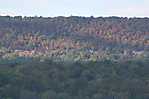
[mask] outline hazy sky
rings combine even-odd
[[[121,16],[126,17],[124,16],[131,17],[149,17],[149,0],[0,0],[0,14],[3,15],[15,15],[32,16],[36,16],[34,15],[41,16],[68,16],[72,15],[77,16]]]

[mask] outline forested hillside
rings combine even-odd
[[[1,57],[5,58],[18,56],[33,57],[50,57],[54,58],[67,59],[67,57],[71,56],[70,59],[81,60],[99,60],[105,58],[109,58],[114,57],[114,59],[124,59],[140,57],[147,57],[149,48],[149,18],[134,18],[112,17],[96,17],[98,18],[90,17],[79,17],[75,16],[67,17],[25,17],[17,16],[13,17],[7,16],[0,16],[0,37]]]
[[[67,17],[25,17],[17,16],[13,17],[7,16],[0,16],[0,99],[149,99],[149,29],[149,18],[134,18],[112,17],[79,17],[75,16]]]

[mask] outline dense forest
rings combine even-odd
[[[7,60],[1,60],[0,65],[0,99],[148,99],[149,97],[149,71],[148,73],[149,67],[149,60],[139,60],[120,62],[115,62],[107,60],[95,62],[58,62],[54,62],[51,60],[39,61],[38,59],[22,58],[23,59]]]
[[[65,17],[61,16],[57,17],[31,17],[13,16],[15,17],[7,16],[0,16],[0,99],[149,99],[149,29],[149,18],[138,18],[116,17],[83,17],[75,16]]]
[[[114,17],[100,17],[94,18],[93,16],[89,17],[81,17],[75,16],[65,17],[59,16],[61,17],[25,17],[17,16],[13,17],[7,16],[0,16],[0,56],[4,58],[11,58],[16,56],[39,57],[49,57],[63,59],[68,60],[67,56],[71,60],[99,60],[107,58],[111,58],[115,60],[119,59],[123,60],[124,59],[128,59],[144,57],[148,57],[149,43],[149,18],[136,18]]]

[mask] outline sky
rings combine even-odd
[[[43,16],[47,17],[64,16],[93,16],[97,17],[104,16],[111,16],[130,17],[149,17],[149,0],[0,0],[0,15],[4,15],[17,16],[21,15],[22,16]]]

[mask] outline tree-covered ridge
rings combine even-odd
[[[105,18],[101,17],[97,18],[91,17],[74,17],[76,16],[68,17],[57,17],[53,18],[35,17],[26,17],[22,18],[21,16],[16,17],[12,17],[6,16],[5,17],[1,16],[0,19],[1,22],[0,27],[2,29],[10,29],[10,31],[13,31],[17,33],[24,33],[33,32],[31,33],[41,32],[41,33],[50,35],[54,33],[54,34],[71,33],[77,33],[80,35],[93,35],[98,36],[101,38],[103,38],[110,41],[114,41],[124,43],[141,44],[148,45],[149,43],[148,39],[149,29],[148,31],[149,23],[149,19],[147,18],[129,18],[109,17]]]
[[[149,77],[148,79],[149,74],[148,70],[149,68],[148,63],[149,65],[149,59],[141,60],[126,61],[116,62],[106,60],[95,62],[91,61],[85,62],[53,62],[52,60],[48,60],[40,61],[39,59],[23,58],[19,58],[11,60],[0,60],[0,98],[3,99],[148,99],[149,97]]]
[[[34,57],[42,57],[40,56],[49,57],[54,57],[63,59],[66,55],[66,57],[72,56],[72,59],[76,60],[81,59],[97,60],[105,58],[109,58],[113,57],[117,59],[127,59],[136,57],[148,57],[149,43],[149,18],[131,18],[109,17],[100,17],[96,18],[92,17],[79,17],[75,16],[67,17],[53,17],[55,18],[47,17],[25,17],[17,16],[13,17],[7,16],[0,16],[0,52],[1,50],[0,56],[3,57],[25,56]]]

